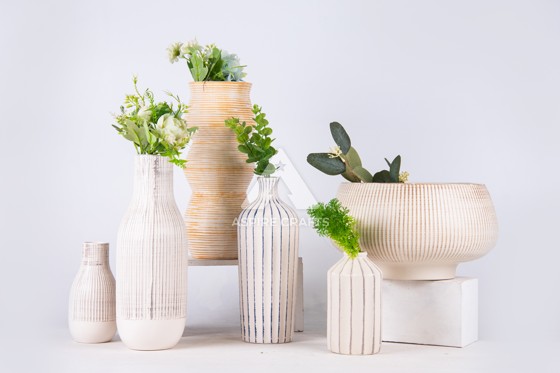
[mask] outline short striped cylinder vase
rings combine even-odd
[[[101,343],[110,341],[116,333],[115,308],[115,280],[109,266],[108,256],[109,244],[100,242],[84,242],[82,250],[82,262],[72,285],[70,294],[68,319],[71,336],[76,342],[85,343]]]
[[[352,259],[347,255],[335,264],[328,272],[328,302],[327,341],[328,349],[335,353],[350,355],[367,355],[379,353],[381,344],[381,288],[382,274],[378,267],[368,258],[366,253],[359,253],[358,257]]]
[[[135,163],[134,191],[131,202],[120,226],[117,239],[117,284],[116,288],[117,324],[119,334],[124,344],[132,350],[159,350],[171,348],[177,344],[183,333],[186,319],[187,243],[183,219],[174,199],[173,188],[173,166],[165,157],[154,155],[137,155]]]
[[[238,232],[240,304],[242,333],[242,341],[254,343],[286,343],[292,340],[294,331],[297,269],[298,262],[299,230],[297,213],[278,197],[278,177],[258,177],[259,193],[258,198],[242,211],[237,222]]]

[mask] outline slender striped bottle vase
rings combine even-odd
[[[74,340],[81,343],[100,343],[110,341],[116,332],[115,303],[115,280],[109,266],[108,257],[109,244],[100,242],[84,242],[82,252],[82,261],[78,272],[72,285],[70,294],[68,319],[70,332]]]
[[[117,322],[119,334],[123,342],[128,348],[136,350],[158,350],[171,348],[177,344],[183,333],[186,319],[187,243],[183,219],[174,199],[173,188],[173,166],[165,157],[154,155],[137,155],[135,164],[134,192],[128,209],[122,220],[117,236],[117,284],[116,288]]]
[[[376,265],[367,258],[367,253],[360,253],[357,258],[351,259],[347,255],[335,264],[328,272],[328,302],[327,341],[328,349],[335,353],[350,355],[359,355],[374,354],[379,352],[381,344],[381,288],[382,274]]]
[[[238,222],[239,276],[242,341],[254,343],[286,343],[292,340],[294,332],[297,270],[298,262],[299,232],[297,213],[278,198],[278,177],[258,177],[259,194],[257,199],[240,214]]]

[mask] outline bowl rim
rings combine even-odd
[[[481,183],[465,182],[417,182],[411,183],[413,182],[401,183],[390,183],[368,182],[357,182],[343,181],[340,185],[377,185],[400,186],[435,186],[450,185],[473,186],[481,186],[486,187],[486,185]]]

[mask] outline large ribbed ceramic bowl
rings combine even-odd
[[[457,264],[480,258],[496,245],[498,230],[496,213],[488,191],[484,185],[463,183],[444,184],[360,183],[342,183],[338,191],[337,197],[355,219],[361,236],[360,241],[362,249],[367,251],[372,260],[380,267],[385,279],[410,280],[437,280],[454,278]]]

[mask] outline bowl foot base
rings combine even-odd
[[[404,264],[386,263],[375,261],[374,262],[379,266],[382,271],[384,279],[399,280],[443,280],[455,278],[456,269],[458,264]]]

